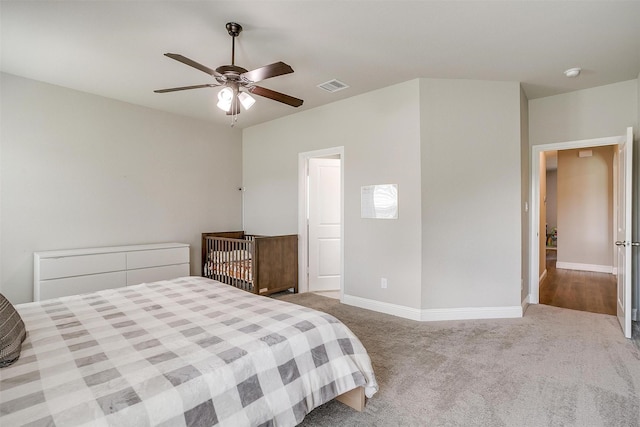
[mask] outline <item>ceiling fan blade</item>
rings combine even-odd
[[[294,71],[291,66],[283,62],[278,62],[268,65],[246,72],[241,75],[242,78],[250,81],[251,82],[258,82],[270,78],[286,74],[293,73]]]
[[[212,69],[192,60],[184,56],[179,54],[169,53],[165,53],[165,56],[202,71],[210,75],[215,76],[218,74]]]
[[[200,85],[188,86],[184,87],[168,88],[169,89],[154,90],[155,93],[164,93],[178,91],[210,87],[214,87],[221,86],[218,84],[202,84]]]
[[[272,99],[279,102],[287,104],[294,107],[298,107],[303,104],[303,100],[294,97],[259,86],[254,86],[247,89],[251,92],[251,93],[268,98]]]

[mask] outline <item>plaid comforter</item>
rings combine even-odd
[[[360,342],[347,327],[330,315],[292,304],[254,295],[205,278],[189,277],[16,306],[24,320],[28,333],[20,359],[15,364],[0,371],[0,425],[5,426],[29,425],[34,426],[191,426],[296,425],[312,409],[357,386],[364,386],[366,395],[370,397],[377,391],[377,386],[368,355]]]

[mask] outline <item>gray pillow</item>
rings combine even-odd
[[[24,323],[12,304],[0,293],[0,368],[8,366],[15,362],[19,358],[21,350],[21,346],[26,336],[26,331]]]

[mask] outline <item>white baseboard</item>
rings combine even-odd
[[[539,279],[539,283],[543,283],[541,282],[546,278],[547,274],[547,271],[546,268],[540,276]]]
[[[613,274],[613,267],[604,265],[584,264],[580,263],[556,262],[556,268],[559,269],[586,271],[595,272],[606,273]]]
[[[350,295],[344,294],[342,301],[345,304],[375,311],[417,321],[421,320],[420,309],[403,306],[374,300]]]
[[[346,304],[392,315],[412,320],[421,321],[467,320],[478,319],[507,318],[517,318],[522,317],[524,310],[522,306],[490,307],[446,308],[444,309],[419,309],[363,298],[344,294],[342,302]]]
[[[423,321],[459,320],[486,319],[503,318],[517,318],[522,317],[523,311],[521,306],[510,306],[505,307],[479,307],[459,308],[437,309],[423,309],[421,319]]]

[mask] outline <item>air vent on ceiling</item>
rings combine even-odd
[[[318,87],[324,90],[332,93],[335,92],[345,89],[349,87],[350,86],[336,79],[334,79],[318,85],[317,87]]]

